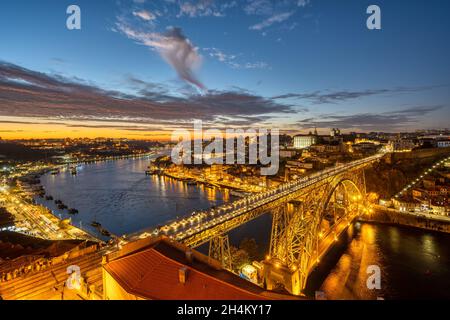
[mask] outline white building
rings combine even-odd
[[[317,136],[310,134],[312,135],[300,135],[294,136],[294,148],[298,149],[302,149],[310,147],[310,146],[315,144],[319,141],[318,140]]]
[[[438,140],[437,143],[437,147],[440,148],[445,148],[450,147],[450,140]]]

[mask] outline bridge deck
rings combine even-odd
[[[193,213],[191,216],[176,220],[158,229],[151,230],[132,237],[144,237],[152,235],[156,236],[160,234],[164,234],[191,247],[197,247],[202,244],[207,242],[216,236],[227,232],[258,217],[276,207],[282,203],[288,202],[297,198],[308,191],[317,184],[324,183],[342,173],[364,167],[384,156],[384,153],[380,153],[373,156],[351,162],[326,169],[308,176],[291,182],[285,183],[275,188],[240,199],[232,203],[225,204],[219,207],[211,209],[205,212]]]

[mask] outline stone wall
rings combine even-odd
[[[369,216],[364,216],[359,219],[360,221],[371,222],[383,223],[390,224],[407,226],[447,233],[450,233],[450,222],[440,221],[431,219],[424,217],[417,217],[413,215],[407,213],[403,213],[396,211],[384,209],[376,208],[373,213]]]

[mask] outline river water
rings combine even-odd
[[[167,177],[151,176],[144,175],[150,162],[148,158],[109,161],[79,166],[77,170],[77,175],[72,175],[69,169],[56,175],[47,174],[41,177],[41,183],[45,188],[46,194],[63,201],[68,207],[80,210],[78,215],[69,215],[66,210],[59,210],[53,201],[47,201],[41,198],[35,198],[38,202],[48,207],[63,218],[71,218],[74,225],[89,229],[94,230],[90,225],[92,221],[97,221],[106,229],[116,235],[129,234],[140,230],[159,225],[195,210],[205,209],[211,206],[220,204],[229,199],[228,190],[221,191],[201,186],[189,186],[185,183]]]
[[[437,299],[450,298],[450,235],[436,232],[398,226],[355,222],[339,240],[338,244],[332,248],[309,278],[306,293],[311,296],[315,296],[315,291],[323,291],[328,299]],[[381,288],[369,290],[367,286],[368,277],[374,273],[367,268],[374,265],[379,267],[381,272]]]
[[[305,293],[309,296],[314,296],[316,291],[322,291],[328,299],[415,299],[450,298],[450,235],[403,227],[362,223],[354,223],[322,260],[314,272],[310,275]],[[149,163],[149,159],[128,159],[96,163],[79,167],[78,173],[75,177],[68,171],[55,175],[47,174],[41,177],[41,181],[48,195],[61,200],[70,208],[77,208],[80,214],[71,216],[65,211],[58,210],[53,202],[37,197],[37,201],[45,205],[63,218],[71,217],[74,225],[80,225],[94,232],[94,228],[89,225],[93,221],[99,221],[104,228],[117,235],[127,234],[164,224],[168,221],[201,209],[233,200],[228,191],[212,189],[201,186],[191,186],[169,178],[154,176],[145,176],[145,171]],[[270,215],[265,215],[229,233],[231,244],[238,245],[242,237],[252,237],[256,239],[261,252],[267,252],[271,225]],[[381,289],[368,290],[366,283],[368,277],[367,266],[378,265],[381,271]]]

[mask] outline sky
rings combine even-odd
[[[123,137],[138,139],[165,139],[177,128],[193,128],[193,120],[202,120],[205,128],[278,128],[287,133],[305,133],[316,127],[320,133],[328,133],[331,128],[339,127],[344,132],[409,131],[450,127],[450,65],[449,18],[450,2],[445,0],[274,0],[98,0],[26,0],[4,1],[0,2],[0,138]],[[81,30],[69,30],[66,26],[67,6],[77,4],[81,10]],[[366,26],[368,5],[377,4],[381,10],[381,30],[369,30]]]

